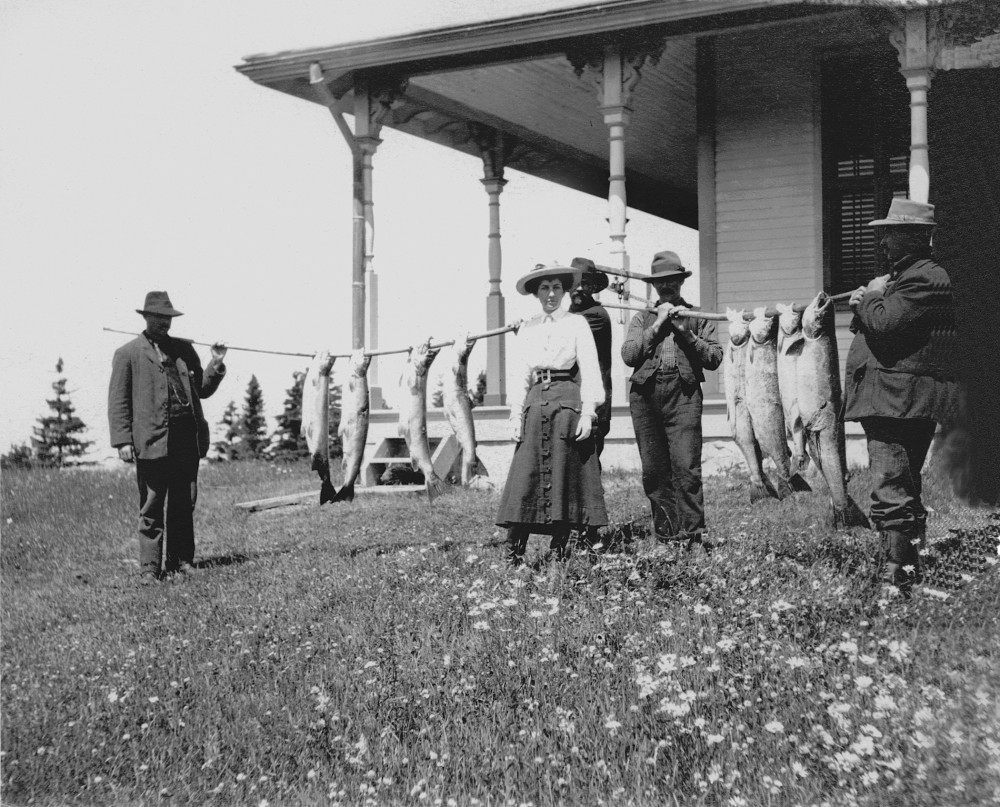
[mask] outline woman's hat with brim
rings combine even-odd
[[[548,278],[560,276],[572,276],[572,281],[569,287],[563,290],[568,293],[579,284],[582,272],[578,269],[555,263],[552,264],[537,264],[535,268],[516,281],[516,288],[519,293],[526,296],[533,294],[525,287],[535,281],[540,281]]]
[[[901,198],[894,198],[891,202],[886,218],[871,221],[867,226],[918,226],[933,227],[936,223],[934,219],[934,205]]]
[[[691,276],[692,272],[684,268],[678,255],[672,251],[662,251],[655,254],[651,263],[651,272],[650,277],[642,279],[648,282],[667,278],[676,277],[686,278]]]
[[[167,292],[163,291],[149,291],[146,296],[144,307],[135,311],[143,315],[150,314],[173,317],[184,315],[179,311],[174,309],[171,303]]]
[[[589,280],[595,293],[599,292],[607,288],[609,284],[609,280],[606,274],[598,270],[594,262],[589,258],[575,257],[571,263],[571,268],[581,272],[581,281],[584,277]]]

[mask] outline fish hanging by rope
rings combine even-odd
[[[791,473],[782,401],[779,389],[777,357],[777,322],[775,317],[765,316],[765,307],[754,309],[754,317],[749,326],[750,336],[746,370],[746,386],[747,404],[755,437],[764,455],[770,458],[775,464],[778,478],[774,488],[781,499],[795,491],[808,491],[811,487],[797,474]]]
[[[468,339],[468,333],[463,333],[456,338],[453,345],[446,346],[443,350],[443,359],[446,363],[442,387],[442,397],[444,414],[462,449],[461,472],[461,484],[467,487],[475,476],[489,476],[477,457],[475,429],[468,387],[468,360],[476,341]]]
[[[325,350],[314,356],[303,381],[302,404],[302,423],[301,430],[305,436],[312,463],[311,469],[317,471],[321,481],[320,505],[333,500],[336,492],[331,482],[329,450],[329,401],[330,375],[335,359]]]
[[[778,382],[785,422],[786,436],[791,440],[792,454],[791,468],[793,473],[804,472],[809,461],[806,449],[806,439],[797,399],[797,364],[801,355],[804,338],[802,332],[802,311],[790,304],[777,303],[776,308],[779,313],[778,325],[777,358]]]
[[[822,290],[807,307],[802,318],[803,346],[797,365],[797,384],[796,395],[811,458],[827,483],[834,509],[833,527],[869,526],[868,519],[847,492],[846,442],[842,412],[842,388],[840,380],[840,366],[836,339],[834,303]]]
[[[729,338],[724,347],[723,370],[728,419],[734,440],[744,456],[750,475],[750,501],[754,503],[769,497],[778,498],[777,493],[762,469],[763,454],[754,434],[747,403],[746,372],[750,338],[749,324],[744,318],[744,312],[727,309],[727,317],[729,321]]]
[[[353,501],[355,490],[355,484],[360,472],[368,433],[370,410],[369,388],[367,373],[372,358],[359,349],[351,354],[346,393],[342,398],[342,415],[338,433],[341,438],[343,453],[343,483],[331,501]]]
[[[403,399],[399,423],[399,433],[406,441],[413,467],[423,472],[428,498],[430,502],[446,490],[446,484],[433,469],[426,427],[428,370],[439,349],[430,350],[430,338],[425,343],[412,347],[401,380]]]

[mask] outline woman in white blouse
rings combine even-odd
[[[551,535],[550,552],[561,558],[569,557],[569,532],[608,524],[599,465],[592,433],[596,407],[604,401],[604,390],[594,341],[587,320],[562,308],[562,298],[580,282],[580,271],[558,265],[540,265],[516,282],[519,293],[537,297],[543,311],[525,322],[517,333],[511,395],[511,436],[517,443],[498,511],[497,525],[508,528],[508,561],[514,566],[521,565],[530,533]]]

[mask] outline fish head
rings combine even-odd
[[[739,346],[743,345],[747,340],[749,336],[749,322],[746,321],[743,311],[727,308],[726,315],[729,322],[729,334],[730,340],[734,345]]]
[[[776,324],[774,317],[765,316],[766,311],[765,307],[754,308],[754,318],[749,324],[749,331],[755,343],[762,344],[775,336],[776,332],[775,326]]]
[[[418,376],[426,375],[431,364],[439,352],[439,348],[431,349],[431,341],[430,338],[425,342],[417,345],[410,349],[410,362]]]
[[[777,303],[776,308],[779,313],[778,321],[780,330],[787,335],[792,335],[801,329],[802,323],[802,312],[796,310],[792,304]]]
[[[366,376],[372,357],[371,355],[366,355],[362,349],[358,349],[352,352],[350,360],[350,371],[353,376],[362,377]]]
[[[825,332],[832,333],[834,322],[834,305],[831,297],[821,290],[807,307],[802,316],[802,331],[809,339],[815,339]]]
[[[453,348],[457,359],[461,361],[467,358],[473,347],[476,341],[469,338],[470,335],[468,331],[463,331],[456,335]]]
[[[328,350],[323,350],[318,353],[316,357],[318,372],[322,374],[328,374],[331,372],[335,359]]]

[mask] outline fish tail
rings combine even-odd
[[[321,485],[320,498],[320,505],[337,500],[337,493],[335,488],[329,480],[323,480]]]
[[[447,488],[447,483],[435,474],[433,475],[427,478],[425,484],[429,502],[433,502],[436,498],[446,492]]]
[[[761,483],[751,483],[750,494],[750,499],[752,504],[770,498],[779,499],[780,497],[771,484],[766,478],[762,478]]]
[[[867,517],[854,500],[848,495],[848,502],[846,507],[842,509],[834,507],[833,524],[834,529],[844,529],[854,527],[861,527],[870,528],[870,523]]]
[[[353,481],[344,485],[337,491],[335,493],[330,500],[332,502],[349,501],[347,502],[353,501],[355,492],[355,485]]]
[[[811,487],[799,473],[793,473],[789,480],[792,491],[803,492],[811,491]]]
[[[781,500],[791,495],[793,491],[791,486],[786,478],[779,476],[777,482],[774,486],[775,494],[777,499]]]

